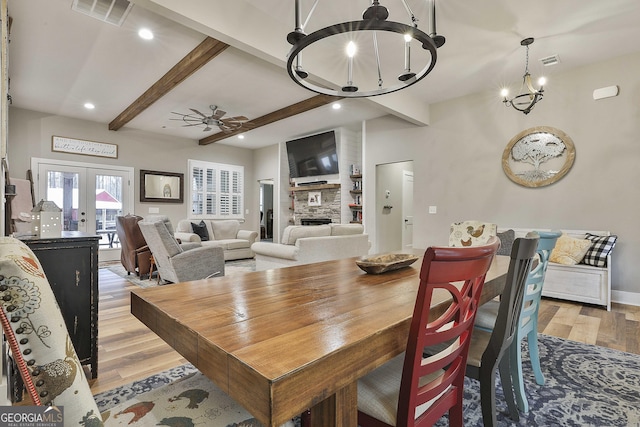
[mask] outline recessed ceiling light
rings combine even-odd
[[[337,102],[332,104],[332,108],[335,110],[339,110],[341,108],[341,104]]]
[[[85,108],[90,110],[95,109],[95,105],[92,103],[88,102],[87,101],[84,105]]]
[[[152,40],[154,37],[152,31],[146,28],[143,28],[139,30],[138,34],[142,39],[147,40]]]
[[[238,139],[243,139],[246,137],[242,134],[240,134],[239,136],[238,134]]]

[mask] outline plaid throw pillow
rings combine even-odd
[[[599,267],[607,267],[607,257],[614,247],[616,243],[617,237],[616,235],[602,236],[587,233],[584,239],[590,240],[592,243],[582,261],[583,264]]]

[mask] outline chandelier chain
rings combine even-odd
[[[318,4],[319,0],[315,0],[303,25],[302,26],[302,27],[303,32],[308,23]]]
[[[377,36],[377,32],[373,31],[373,40],[375,55],[377,67],[378,79],[378,86],[380,89],[383,85],[383,82],[381,70],[380,60],[378,47]]]
[[[417,28],[417,23],[418,21],[413,12],[407,3],[406,0],[402,0],[402,2],[404,5],[408,15],[412,22],[414,27]]]

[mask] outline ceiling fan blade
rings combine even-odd
[[[189,108],[190,110],[199,115],[205,118],[206,118],[208,117],[199,111],[195,109],[191,108]]]
[[[219,119],[226,114],[226,112],[222,110],[216,109],[213,113],[212,118],[217,120],[218,119]]]
[[[239,124],[230,124],[226,123],[226,124],[221,125],[221,129],[223,127],[230,130],[230,131],[234,131],[240,129],[242,126]]]
[[[244,116],[234,116],[236,117],[231,117],[223,119],[221,119],[221,121],[226,122],[244,122],[248,121],[248,118]]]
[[[206,126],[203,130],[203,132],[206,132],[211,130],[212,129],[208,126]]]
[[[221,130],[226,133],[232,132],[234,129],[235,131],[235,127],[229,125],[224,123],[220,123],[218,126],[220,129]]]

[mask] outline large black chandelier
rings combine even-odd
[[[543,97],[544,87],[546,80],[543,76],[538,79],[539,89],[533,88],[532,79],[528,69],[529,59],[529,46],[534,42],[534,38],[526,38],[519,43],[526,48],[526,56],[525,71],[523,78],[520,94],[510,99],[508,98],[509,90],[506,88],[502,88],[501,95],[503,98],[503,102],[506,106],[510,106],[526,115],[533,109],[537,102],[541,101]]]
[[[408,87],[418,82],[431,72],[437,61],[437,49],[445,43],[445,37],[436,34],[435,0],[425,0],[430,22],[429,35],[418,28],[418,20],[405,0],[401,0],[407,13],[409,24],[387,20],[390,11],[376,0],[362,13],[362,20],[350,21],[331,25],[307,34],[303,31],[316,8],[319,0],[315,0],[304,23],[301,19],[301,0],[295,0],[295,30],[287,35],[287,41],[293,45],[288,55],[287,70],[289,75],[297,84],[316,93],[342,97],[367,97],[391,93]],[[344,85],[340,87],[331,87],[313,82],[309,74],[317,75],[311,70],[303,68],[303,50],[307,60],[312,57],[317,63],[327,63],[327,58],[335,62],[336,58],[342,63],[335,66],[335,70],[345,70]],[[395,75],[390,78],[385,77],[386,67],[391,68],[391,63],[396,63]],[[412,58],[422,68],[418,71],[412,70]],[[412,50],[419,52],[418,62],[411,56]],[[387,51],[393,51],[391,55],[385,56]]]

